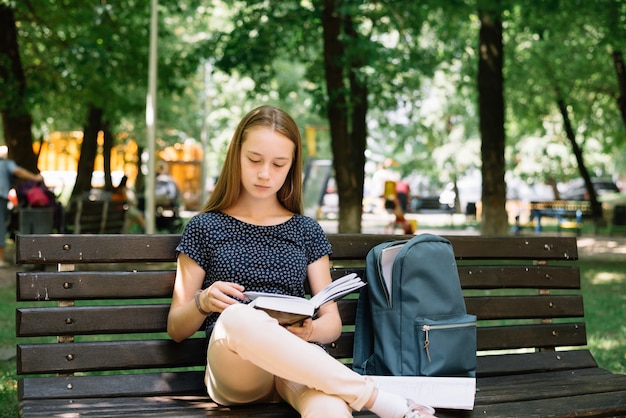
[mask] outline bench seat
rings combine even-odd
[[[167,313],[175,276],[174,251],[179,235],[103,235],[18,235],[16,257],[19,263],[53,265],[44,271],[24,271],[17,274],[17,298],[21,303],[16,313],[17,359],[20,415],[25,417],[62,416],[268,416],[295,417],[299,415],[286,404],[221,407],[210,401],[203,383],[206,341],[201,333],[181,343],[172,342],[165,333]],[[576,237],[456,237],[448,237],[453,244],[468,312],[479,316],[477,388],[474,411],[437,410],[438,417],[517,416],[626,416],[626,376],[609,372],[599,367],[587,347]],[[402,236],[336,234],[328,236],[333,246],[332,275],[336,278],[350,271],[363,274],[366,252],[377,243]],[[339,340],[328,346],[331,354],[349,364],[351,359],[356,299],[349,297],[338,302],[345,330]],[[372,416],[365,411],[354,415]]]

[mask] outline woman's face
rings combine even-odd
[[[242,145],[240,158],[241,162],[243,192],[254,198],[262,199],[275,196],[284,183],[292,165],[296,145],[287,137],[269,128],[259,127],[248,131]]]

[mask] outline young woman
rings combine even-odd
[[[341,332],[341,321],[336,304],[332,302],[321,307],[318,316],[299,325],[283,327],[266,313],[248,306],[243,290],[260,291],[304,296],[304,284],[307,279],[313,295],[331,282],[329,261],[330,245],[318,222],[302,215],[302,173],[301,138],[295,122],[285,112],[270,106],[260,106],[245,116],[235,131],[215,189],[203,210],[188,222],[178,248],[177,274],[168,321],[168,333],[177,342],[194,334],[205,322],[208,345],[205,381],[209,395],[217,403],[227,405],[286,400],[304,417],[351,417],[351,411],[365,408],[382,417],[430,417],[433,409],[419,406],[397,395],[377,389],[371,380],[354,372],[328,354],[322,346],[337,339]]]

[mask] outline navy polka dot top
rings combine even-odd
[[[202,288],[206,288],[216,281],[234,282],[243,285],[246,290],[285,294],[304,297],[307,266],[325,255],[331,254],[331,247],[324,232],[319,224],[311,218],[296,214],[284,223],[270,226],[261,226],[247,223],[221,212],[210,212],[197,214],[187,224],[177,249],[195,261],[206,273]],[[210,334],[218,315],[214,313],[207,318],[207,338]]]

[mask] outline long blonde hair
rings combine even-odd
[[[300,214],[303,212],[302,203],[302,143],[299,130],[295,122],[287,113],[273,106],[266,105],[255,108],[251,111],[241,120],[234,133],[229,146],[224,164],[212,193],[201,212],[220,211],[224,210],[235,204],[240,195],[242,186],[240,157],[242,146],[248,132],[252,129],[260,127],[269,128],[289,138],[295,144],[293,160],[291,167],[284,183],[277,193],[278,201],[289,211]]]

